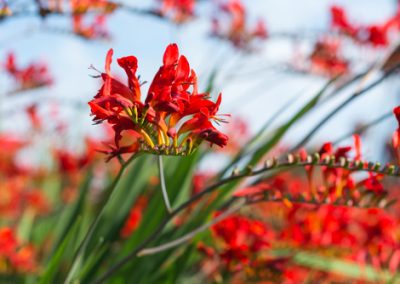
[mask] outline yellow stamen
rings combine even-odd
[[[134,116],[134,120],[137,124],[138,120],[138,111],[136,106],[134,106],[133,111]]]
[[[163,135],[166,145],[167,146],[171,145],[170,144],[170,140],[167,133],[161,129],[161,131]]]
[[[141,133],[143,136],[143,137],[148,145],[153,149],[155,146],[150,136],[142,129],[141,128]]]
[[[286,207],[290,208],[294,207],[293,206],[292,202],[288,199],[287,198],[283,198],[283,202]]]
[[[126,113],[131,117],[133,116],[133,114],[130,108],[125,108]]]
[[[159,129],[158,132],[158,144],[160,145],[164,145],[166,144],[165,139],[165,138],[162,131]]]
[[[191,153],[193,146],[193,141],[190,137],[186,139],[186,144],[187,154],[189,155]]]

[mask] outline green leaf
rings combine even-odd
[[[67,248],[72,248],[72,240],[76,239],[80,223],[81,223],[81,218],[78,218],[74,223],[68,232],[62,240],[61,243],[52,255],[52,256],[38,282],[40,284],[54,283],[53,280],[57,273],[59,272],[62,260]]]
[[[276,130],[273,136],[258,148],[252,156],[250,160],[247,165],[253,166],[258,163],[261,159],[263,157],[277,144],[293,125],[306,115],[310,111],[316,106],[321,97],[325,92],[328,88],[336,79],[333,79],[326,84],[313,98],[309,101],[287,122]]]
[[[355,262],[348,260],[344,260],[336,258],[322,256],[314,253],[294,250],[276,250],[271,253],[277,257],[291,257],[291,260],[298,265],[316,270],[341,275],[356,280],[370,281],[379,283],[393,281],[395,284],[400,278],[400,273],[393,274],[387,270],[377,269],[370,265],[361,265]]]
[[[73,207],[66,207],[62,215],[59,220],[55,220],[57,221],[56,233],[57,239],[54,244],[53,249],[53,253],[49,254],[52,255],[56,249],[57,250],[66,234],[67,234],[73,225],[76,221],[76,220],[83,210],[86,198],[93,176],[92,169],[88,169],[85,178],[80,187],[79,190],[80,193],[78,198],[72,206]]]

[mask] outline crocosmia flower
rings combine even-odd
[[[0,270],[1,273],[9,273],[12,271],[23,273],[31,273],[37,269],[37,264],[35,258],[35,251],[32,245],[24,245],[18,240],[16,235],[15,230],[9,227],[2,227],[0,230],[0,263],[2,263]]]
[[[4,65],[6,72],[16,81],[19,86],[19,89],[24,90],[32,89],[51,85],[53,81],[49,73],[47,65],[43,63],[32,63],[25,67],[21,67],[17,65],[16,61],[15,54],[11,52],[7,56],[6,62]]]
[[[349,72],[349,62],[343,58],[340,54],[340,42],[338,41],[327,39],[322,39],[317,41],[314,47],[314,49],[309,58],[311,65],[311,70],[316,73],[332,77],[345,73]]]
[[[332,6],[331,9],[331,26],[338,31],[343,34],[351,38],[357,42],[361,44],[368,44],[374,47],[387,47],[390,43],[390,33],[394,31],[397,33],[399,28],[400,17],[398,12],[393,16],[389,18],[383,23],[366,25],[358,25],[351,23],[348,17],[346,11],[342,7],[338,6]]]
[[[267,29],[263,20],[259,19],[253,28],[250,28],[248,24],[248,19],[245,7],[240,0],[229,0],[221,3],[219,6],[218,12],[213,19],[212,24],[212,35],[219,38],[228,40],[236,47],[244,49],[248,49],[251,42],[255,39],[266,39],[268,35]]]
[[[115,145],[110,145],[110,149],[104,152],[109,155],[109,159],[124,153],[145,152],[160,155],[190,155],[204,140],[222,147],[227,144],[228,137],[216,129],[212,122],[226,122],[217,114],[221,101],[221,94],[215,102],[211,101],[208,93],[198,93],[196,73],[191,69],[186,57],[180,54],[176,44],[171,44],[166,49],[163,59],[163,64],[158,71],[149,87],[145,100],[142,100],[141,85],[136,74],[138,66],[137,58],[133,56],[122,57],[117,60],[118,65],[124,70],[127,76],[127,85],[112,76],[110,68],[112,60],[113,50],[108,51],[105,67],[105,73],[101,74],[103,85],[95,97],[89,103],[95,124],[107,121],[112,126],[115,133]]]
[[[171,18],[174,22],[178,23],[182,23],[187,21],[191,19],[194,15],[194,11],[196,2],[195,0],[162,0],[160,4],[162,6],[156,12],[161,16]]]

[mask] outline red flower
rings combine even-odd
[[[109,38],[109,34],[105,26],[106,14],[112,13],[118,6],[118,4],[105,0],[70,0],[70,5],[73,12],[73,29],[74,33],[87,39],[98,39]],[[91,23],[84,23],[85,18],[87,21],[85,14],[90,11],[96,11],[98,14],[95,15]]]
[[[38,114],[37,105],[35,104],[33,104],[27,108],[26,111],[32,126],[35,129],[40,129],[42,124],[42,122]]]
[[[245,49],[248,48],[250,43],[255,39],[266,39],[268,35],[267,29],[263,20],[258,20],[255,27],[251,29],[247,27],[246,9],[240,0],[228,0],[219,6],[219,10],[217,16],[213,18],[213,35],[220,38],[229,40],[234,46]],[[223,22],[223,18],[224,14],[227,18],[226,24]]]
[[[121,237],[126,238],[128,238],[135,230],[140,224],[142,218],[142,214],[148,202],[147,197],[143,196],[140,196],[136,201],[130,212],[128,217],[120,233]]]
[[[25,273],[34,271],[37,266],[35,259],[35,251],[33,247],[29,245],[23,247],[19,241],[18,241],[14,230],[8,227],[0,228],[0,260],[2,263],[6,262],[10,264],[12,270]]]
[[[309,58],[311,63],[311,67],[316,73],[320,73],[331,77],[346,73],[349,71],[349,63],[339,55],[339,42],[331,40],[325,39],[324,40],[320,40],[316,43],[313,51]]]
[[[86,151],[80,155],[71,152],[65,149],[57,149],[54,153],[60,172],[66,174],[70,174],[77,173],[89,164],[94,158],[96,152],[95,148],[97,144],[88,138],[86,141]]]
[[[331,9],[331,24],[333,28],[336,28],[342,32],[352,37],[357,35],[357,28],[355,27],[349,22],[348,17],[345,11],[342,7],[336,6],[332,6]]]
[[[89,102],[96,124],[105,121],[111,124],[115,132],[115,146],[111,146],[111,150],[107,151],[110,158],[125,153],[142,151],[155,154],[172,155],[187,155],[197,148],[203,140],[224,147],[229,139],[212,125],[212,121],[226,122],[217,116],[217,114],[221,100],[221,95],[215,103],[208,99],[208,94],[197,92],[197,76],[191,69],[186,57],[179,55],[177,44],[170,44],[164,53],[163,64],[156,74],[150,86],[146,99],[142,103],[140,84],[136,74],[138,66],[136,57],[132,56],[117,59],[118,64],[124,69],[128,79],[128,85],[124,84],[111,76],[110,69],[113,51],[108,51],[105,68],[106,72],[102,74],[103,85],[96,96]],[[128,145],[119,145],[123,136],[132,140]]]
[[[175,22],[178,23],[182,23],[190,19],[194,16],[194,10],[196,1],[194,0],[161,0],[161,6],[157,13],[163,17],[167,17],[171,19]]]
[[[221,257],[229,267],[232,262],[238,262],[244,264],[248,263],[255,253],[259,252],[264,249],[269,248],[269,243],[270,233],[265,224],[257,220],[253,220],[239,215],[235,215],[225,219],[212,227],[213,234],[224,242],[224,250],[220,253]]]
[[[379,47],[381,46],[385,47],[389,45],[389,40],[388,36],[389,32],[393,29],[399,29],[399,25],[400,21],[399,14],[397,14],[390,18],[385,22],[381,24],[375,24],[363,26],[358,26],[351,24],[348,18],[346,13],[342,7],[334,6],[331,9],[331,26],[335,29],[344,34],[348,36],[359,43],[365,44],[369,44],[375,47]]]
[[[19,67],[17,66],[14,53],[9,53],[6,61],[5,68],[8,74],[12,76],[15,81],[19,84],[19,88],[22,90],[32,89],[47,86],[52,84],[52,79],[48,72],[48,69],[46,65],[42,63],[33,63],[24,68]]]
[[[87,39],[100,39],[109,38],[109,34],[105,26],[106,16],[104,15],[100,15],[96,16],[91,24],[86,24],[86,25],[83,23],[84,19],[82,15],[78,14],[73,16],[73,29],[74,33]]]
[[[0,258],[6,256],[10,256],[14,252],[18,245],[18,243],[13,231],[11,228],[6,227],[0,229]]]
[[[381,182],[379,181],[381,180],[383,176],[370,173],[368,178],[364,181],[364,185],[366,189],[372,191],[377,194],[383,193],[384,192],[384,188]]]

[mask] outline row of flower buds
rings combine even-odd
[[[234,197],[246,197],[248,203],[255,203],[264,201],[275,202],[281,202],[290,208],[293,203],[304,203],[317,205],[326,204],[334,204],[338,205],[362,207],[368,208],[375,207],[385,208],[393,204],[393,200],[389,200],[387,192],[383,190],[369,190],[369,189],[358,191],[345,191],[341,190],[340,194],[332,196],[326,188],[319,194],[311,189],[311,191],[293,195],[289,192],[283,192],[262,181],[251,186],[240,190],[234,193]],[[242,170],[234,169],[232,173],[232,177],[240,177],[253,176],[271,170],[294,167],[307,167],[320,166],[326,169],[342,169],[350,172],[361,171],[365,171],[371,174],[395,176],[400,176],[400,169],[393,165],[387,165],[382,167],[380,163],[374,163],[357,160],[353,160],[342,157],[337,158],[333,155],[329,155],[322,158],[318,152],[311,155],[305,155],[289,154],[283,157],[268,159],[262,168],[255,170],[251,167]]]
[[[306,166],[325,166],[335,168],[343,168],[352,171],[364,171],[391,176],[400,176],[400,168],[394,165],[388,164],[383,167],[379,162],[375,163],[366,161],[354,160],[342,157],[338,159],[333,155],[322,158],[318,152],[303,158],[295,154],[289,154],[283,158],[278,158],[274,157],[265,161],[264,167],[255,171],[249,166],[245,169],[241,171],[236,167],[232,172],[232,176],[246,175],[250,175],[264,171],[279,168],[286,167],[291,165],[303,167]]]
[[[295,154],[289,154],[285,157],[280,159],[273,157],[275,158],[268,159],[265,163],[263,170],[273,169],[274,168],[285,167],[290,165],[303,166],[325,166],[335,168],[343,168],[350,171],[361,171],[374,172],[374,173],[392,176],[400,176],[400,168],[394,165],[388,164],[383,167],[379,162],[375,163],[366,161],[356,160],[348,159],[350,158],[341,157],[337,159],[334,155],[327,156],[322,159],[319,153],[315,153],[305,157]]]

